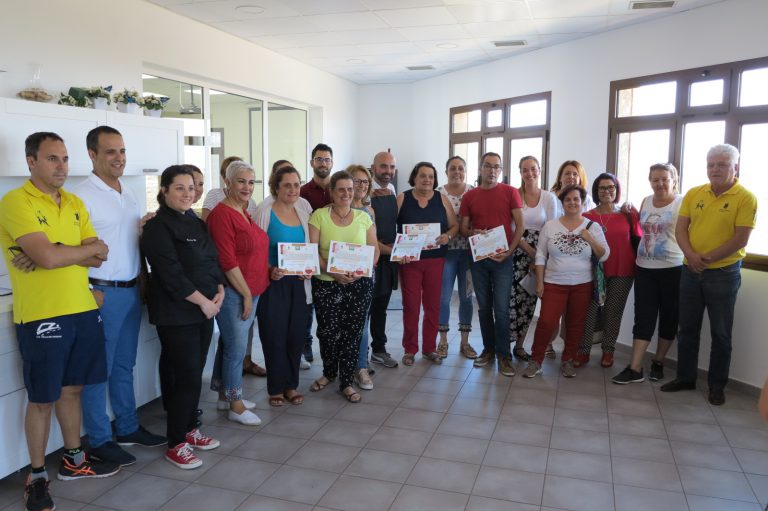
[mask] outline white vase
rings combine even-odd
[[[141,111],[141,106],[135,103],[117,103],[117,109],[119,112],[131,114],[139,114]]]
[[[162,113],[162,110],[156,109],[146,109],[146,107],[144,111],[146,116],[155,117],[161,117]]]
[[[93,98],[93,108],[95,109],[102,110],[106,110],[107,108],[107,99],[103,97],[95,97],[97,98]]]

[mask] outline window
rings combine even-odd
[[[520,157],[532,155],[539,159],[542,169],[542,187],[546,189],[547,181],[546,167],[547,163],[550,125],[550,112],[551,92],[531,95],[466,106],[457,107],[450,109],[450,156],[462,156],[467,162],[467,182],[475,183],[478,177],[479,159],[483,153],[491,151],[501,155],[504,169],[500,178],[503,182],[516,186],[521,184],[517,167]]]
[[[625,197],[636,205],[651,192],[647,179],[649,166],[658,162],[672,162],[679,169],[681,176],[680,190],[683,194],[693,187],[707,182],[705,159],[708,148],[719,143],[728,143],[738,147],[741,153],[739,177],[741,183],[756,195],[759,205],[768,204],[768,176],[764,171],[768,163],[768,59],[764,58],[611,82],[609,125],[608,168],[613,169],[623,184]],[[751,235],[745,267],[768,270],[768,209],[758,208],[757,227]]]

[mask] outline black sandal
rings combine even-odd
[[[531,360],[531,355],[526,352],[524,348],[525,347],[518,347],[514,348],[513,353],[514,357],[521,361],[523,361],[527,362]]]

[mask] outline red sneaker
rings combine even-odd
[[[171,463],[182,469],[193,469],[199,467],[204,463],[197,457],[196,457],[192,449],[188,443],[181,443],[176,446],[167,450],[165,456],[166,459]]]
[[[578,368],[583,366],[587,364],[589,362],[590,358],[589,354],[587,354],[577,353],[574,359],[573,358],[573,363],[574,367]]]
[[[214,449],[220,446],[220,441],[204,435],[196,428],[186,434],[186,440],[189,446],[202,450],[209,450]]]
[[[601,360],[601,366],[605,368],[611,367],[613,365],[614,361],[614,352],[609,352],[605,351],[607,352],[603,352]]]

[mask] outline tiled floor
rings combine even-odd
[[[345,402],[332,386],[317,394],[306,392],[311,381],[321,374],[319,364],[302,373],[301,388],[307,397],[304,406],[268,407],[264,379],[246,378],[246,397],[255,401],[264,424],[258,428],[236,425],[215,409],[216,394],[203,388],[204,432],[221,439],[221,448],[199,453],[205,466],[193,471],[181,471],[162,459],[163,449],[129,448],[140,461],[111,479],[51,483],[58,510],[134,510],[297,511],[301,510],[430,511],[543,511],[548,510],[761,511],[768,501],[768,429],[757,414],[755,399],[729,390],[725,407],[710,407],[702,390],[672,394],[658,393],[659,384],[612,385],[610,378],[627,362],[626,355],[618,354],[615,368],[603,370],[594,361],[571,380],[561,378],[555,361],[546,361],[543,376],[531,380],[500,377],[495,368],[476,369],[457,354],[458,343],[454,332],[449,356],[440,367],[418,359],[414,366],[387,370],[377,366],[374,391],[363,392],[363,403],[354,405]],[[21,509],[22,473],[0,480],[0,509]],[[157,432],[164,431],[164,415],[157,400],[141,409],[142,422]],[[389,316],[391,353],[400,358],[401,314],[395,311]],[[481,344],[477,327],[471,339],[478,352]],[[50,456],[52,471],[59,457]]]

